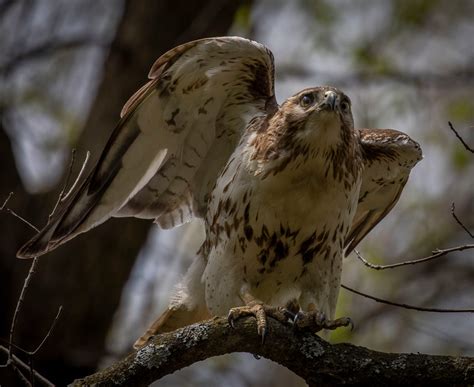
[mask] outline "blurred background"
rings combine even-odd
[[[406,132],[421,144],[426,158],[415,168],[396,208],[359,246],[363,256],[375,263],[389,263],[429,255],[432,250],[473,242],[451,217],[450,204],[455,201],[457,213],[467,227],[474,228],[474,156],[467,152],[447,127],[450,120],[468,143],[474,144],[474,2],[467,0],[359,0],[238,1],[234,0],[161,1],[101,0],[2,0],[0,10],[0,203],[14,191],[8,206],[38,226],[44,225],[60,191],[67,170],[72,147],[76,148],[79,161],[90,150],[93,165],[117,121],[122,105],[146,80],[149,67],[158,56],[178,44],[201,37],[221,35],[241,35],[268,45],[275,55],[277,98],[279,102],[305,87],[327,84],[342,88],[352,99],[356,127],[394,128]],[[15,344],[32,350],[46,334],[60,304],[65,308],[49,340],[34,358],[34,367],[60,386],[128,354],[135,339],[167,304],[167,298],[193,258],[204,236],[199,221],[165,232],[148,222],[134,219],[114,219],[41,258],[37,272],[29,288],[15,332]],[[353,332],[339,328],[331,338],[334,342],[347,341],[381,351],[425,352],[433,354],[474,355],[473,316],[468,314],[431,314],[389,307],[341,290],[337,314],[352,316],[356,327]],[[472,249],[424,264],[385,271],[371,271],[352,256],[345,261],[343,283],[380,297],[423,306],[474,308],[474,263]],[[245,354],[234,354],[204,361],[158,381],[156,386],[273,386],[304,385],[304,381],[277,364]],[[0,337],[6,339],[18,296],[31,262],[15,259],[15,252],[34,232],[13,216],[2,211],[0,215]],[[0,385],[16,382],[11,369],[0,367]],[[77,161],[73,173],[80,169]]]

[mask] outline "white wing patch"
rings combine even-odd
[[[155,219],[162,227],[173,227],[205,212],[209,191],[214,185],[218,174],[235,148],[249,121],[256,114],[267,114],[266,108],[269,104],[275,106],[273,57],[270,51],[261,44],[239,37],[224,37],[198,40],[179,46],[160,57],[152,67],[149,76],[151,80],[131,97],[122,110],[122,118],[109,140],[95,168],[69,202],[47,226],[18,252],[19,257],[29,257],[42,254],[114,216],[132,216]]]

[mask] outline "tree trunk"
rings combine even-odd
[[[40,259],[39,269],[31,284],[16,328],[15,343],[30,350],[39,343],[50,326],[59,305],[64,305],[64,311],[45,347],[35,357],[35,367],[54,382],[62,385],[93,371],[104,353],[104,342],[122,291],[138,252],[152,223],[133,219],[116,219],[80,237]],[[86,150],[91,150],[93,160],[97,159],[118,118],[122,106],[131,94],[144,83],[149,69],[156,58],[170,48],[184,41],[208,36],[225,34],[232,22],[235,11],[241,2],[204,0],[191,2],[185,0],[165,1],[127,1],[122,21],[105,65],[103,79],[78,146],[79,154]],[[1,294],[0,313],[0,335],[7,339],[10,320],[30,262],[15,260],[15,252],[33,233],[19,221],[2,212],[0,219],[0,290]],[[52,195],[31,198],[25,193],[15,169],[10,144],[2,130],[0,138],[2,196],[13,190],[15,194],[9,205],[37,225],[43,224],[56,198]]]

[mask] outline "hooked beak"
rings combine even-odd
[[[324,99],[322,103],[321,102],[321,107],[329,110],[336,111],[339,107],[339,99],[337,94],[333,91],[327,91],[324,96]]]

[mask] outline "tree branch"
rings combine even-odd
[[[451,122],[448,122],[449,126],[449,127],[451,130],[459,140],[467,151],[474,153],[474,149],[469,146],[459,134],[454,127]]]
[[[455,252],[467,250],[474,249],[474,244],[465,244],[467,245],[457,246],[453,247],[444,249],[436,249],[432,251],[432,255],[425,257],[417,259],[404,261],[392,264],[382,265],[373,264],[367,260],[361,255],[359,251],[354,250],[356,257],[366,266],[372,269],[377,270],[383,270],[396,268],[409,265],[413,265],[433,260],[447,255],[452,252]]]
[[[345,285],[341,283],[340,287],[350,292],[371,300],[384,304],[396,307],[413,310],[424,312],[439,313],[474,313],[474,308],[463,309],[445,308],[438,308],[424,307],[390,301],[388,300],[373,296],[369,294],[361,292]]]
[[[217,318],[153,337],[146,346],[122,360],[105,369],[85,378],[74,381],[71,386],[95,385],[99,386],[124,385],[145,386],[162,377],[201,360],[233,352],[247,352],[270,359],[286,367],[305,379],[309,386],[331,386],[343,384],[372,385],[379,385],[383,383],[391,385],[421,385],[446,384],[453,385],[474,383],[474,358],[412,354],[382,353],[349,344],[339,344],[331,345],[312,333],[296,332],[292,328],[269,318],[269,334],[263,346],[257,334],[255,319],[250,317],[238,320],[234,331],[228,324],[226,318]]]
[[[474,239],[474,234],[469,231],[469,230],[464,224],[457,216],[455,212],[455,206],[454,201],[451,206],[451,214],[452,216],[461,228],[473,239]]]
[[[34,47],[28,48],[14,56],[10,57],[6,62],[0,64],[0,72],[7,76],[25,62],[40,59],[47,58],[53,54],[59,52],[93,46],[107,48],[108,43],[94,36],[79,36],[65,41],[46,41]]]

